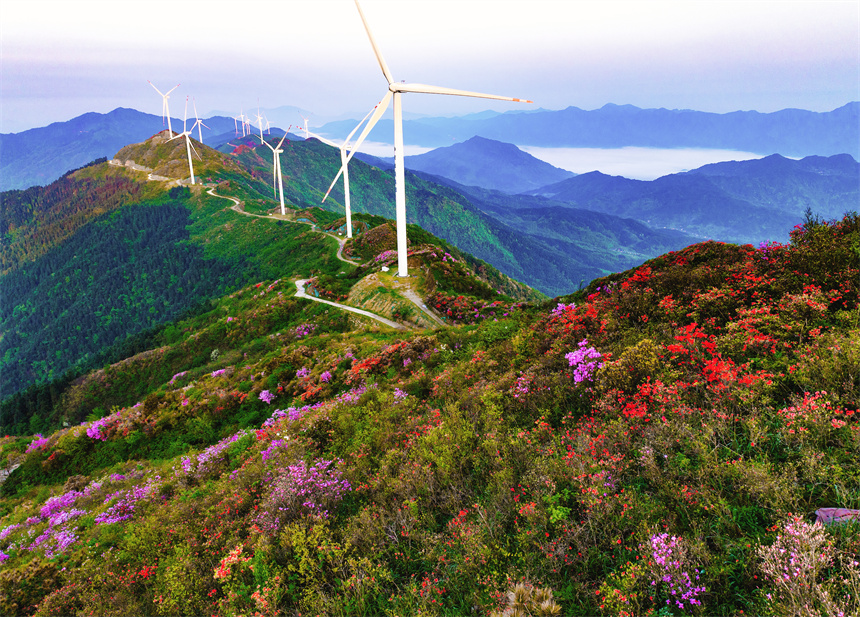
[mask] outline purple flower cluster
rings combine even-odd
[[[302,379],[307,377],[310,376],[311,372],[307,367],[303,367],[297,371],[296,376],[298,378]]]
[[[0,540],[4,539],[14,530],[22,527],[22,524],[18,523],[19,524],[12,524],[0,530]]]
[[[106,417],[95,421],[86,429],[87,436],[96,440],[105,440],[107,439],[106,435],[101,431],[109,424],[110,417]]]
[[[603,355],[593,347],[589,347],[587,339],[583,339],[579,344],[578,349],[565,355],[570,367],[574,367],[574,380],[578,384],[584,381],[592,381],[594,372],[602,367],[603,363],[598,361]]]
[[[300,408],[291,407],[285,410],[276,409],[270,417],[263,423],[262,427],[267,428],[275,424],[282,418],[287,417],[292,422],[299,420],[309,411],[320,407],[323,403],[319,402],[312,405],[307,405]]]
[[[326,383],[330,382],[332,378],[332,374],[330,371],[326,370],[320,376],[320,381]]]
[[[364,394],[368,391],[368,386],[363,384],[359,386],[341,394],[335,399],[337,402],[356,403],[360,398]],[[369,388],[376,388],[376,384],[372,384]]]
[[[295,328],[295,335],[299,338],[303,338],[310,335],[315,331],[317,327],[315,324],[310,324],[306,323],[300,325]]]
[[[394,394],[393,394],[395,401],[399,402],[403,400],[409,396],[410,395],[406,392],[398,388],[394,388]]]
[[[319,460],[310,466],[303,461],[288,467],[271,483],[272,489],[261,505],[262,512],[254,521],[263,532],[276,533],[286,521],[299,515],[304,514],[327,518],[329,514],[329,509],[339,501],[345,492],[351,490],[351,486],[347,480],[343,479],[340,471],[334,467],[334,461]]]
[[[374,261],[378,263],[384,261],[385,261],[397,255],[397,250],[387,250],[377,255]]]
[[[180,464],[181,470],[176,470],[177,475],[187,477],[193,475],[198,479],[202,479],[206,476],[213,474],[218,468],[220,463],[224,460],[223,453],[231,444],[248,435],[254,434],[252,432],[243,429],[232,435],[207,448],[195,457],[187,456],[182,459]]]
[[[683,568],[683,552],[680,538],[663,533],[652,536],[649,541],[651,554],[660,575],[659,580],[652,580],[651,585],[656,586],[660,583],[665,583],[672,598],[666,600],[666,605],[671,605],[673,599],[678,608],[685,609],[685,602],[691,609],[693,605],[701,605],[701,601],[696,597],[701,593],[706,591],[705,587],[694,582],[700,579],[700,570],[694,569],[692,578]]]
[[[562,303],[558,303],[556,308],[551,311],[551,315],[555,317],[561,316],[564,312],[568,310],[572,310],[576,307],[575,303],[566,304]]]
[[[29,453],[34,451],[41,450],[47,447],[48,439],[44,438],[42,434],[36,434],[32,442],[30,443],[24,453]]]
[[[157,481],[159,478],[157,476],[144,485],[135,487],[128,490],[118,491],[108,495],[104,501],[105,504],[113,502],[111,506],[104,512],[95,518],[96,525],[117,523],[132,517],[136,506],[139,501],[149,498],[154,492],[159,485]],[[114,502],[115,498],[119,500]]]
[[[184,371],[174,374],[169,383],[170,385],[174,384],[176,380],[186,375],[188,371]]]
[[[529,393],[532,377],[528,375],[521,375],[517,380],[512,389],[514,393],[514,398],[518,399],[524,397]]]
[[[40,515],[43,519],[47,519],[59,512],[70,508],[85,493],[72,490],[61,495],[50,497],[45,503],[40,510]]]
[[[224,375],[226,372],[226,368],[222,369],[219,369],[212,372],[211,375],[212,377],[216,377]]]
[[[777,249],[781,248],[781,244],[777,242],[773,242],[769,240],[760,243],[758,247],[758,256],[760,260],[767,261],[772,257],[773,257]]]
[[[280,439],[274,440],[270,443],[269,447],[261,452],[262,461],[266,461],[275,456],[278,449],[285,450],[289,447],[288,441]]]
[[[4,540],[16,530],[48,523],[31,542],[27,543],[27,539],[33,536],[35,530],[31,529],[19,544],[13,543],[8,547],[31,551],[42,550],[48,558],[52,558],[66,550],[77,538],[72,521],[87,514],[86,510],[71,507],[82,497],[87,497],[101,488],[102,482],[92,482],[82,491],[71,490],[63,494],[51,497],[43,504],[39,511],[39,516],[30,517],[23,523],[10,525],[0,530],[0,540]]]
[[[259,399],[267,404],[271,404],[271,402],[275,399],[275,395],[268,390],[263,390],[259,395]]]

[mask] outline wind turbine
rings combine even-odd
[[[306,134],[305,140],[309,138],[308,123],[309,119],[305,117],[300,113],[300,118],[301,116],[304,122],[304,130]]]
[[[348,171],[348,164],[347,151],[350,141],[356,132],[373,112],[376,107],[374,107],[356,126],[340,146],[335,143],[312,132],[307,131],[309,135],[313,136],[326,144],[339,149],[341,157],[342,166],[322,200],[324,203],[342,172],[344,179],[344,203],[346,214],[347,238],[353,238]]]
[[[376,109],[348,157],[347,162],[351,159],[355,152],[387,109],[393,97],[394,104],[394,135],[395,181],[396,189],[395,198],[398,262],[398,277],[408,277],[407,258],[406,208],[401,94],[410,92],[417,93],[455,95],[518,102],[533,103],[531,101],[510,97],[472,92],[422,84],[410,84],[395,81],[377,45],[366,20],[358,0],[354,1],[383,74],[388,82],[388,91]]]
[[[212,129],[206,125],[199,119],[196,108],[196,100],[192,99],[196,122],[191,128],[190,131],[193,132],[194,128],[198,128],[199,140],[201,144],[203,143],[202,132],[202,127],[205,127],[210,130]]]
[[[191,130],[186,130],[187,112],[187,96],[186,98],[185,113],[183,121],[183,132],[171,138],[169,141],[181,137],[185,136],[187,154],[190,172],[191,185],[195,185],[195,181],[191,151],[193,150],[196,155],[201,158],[191,144]]]
[[[256,117],[260,131],[260,137],[261,141],[264,141],[263,136],[263,116],[260,112],[259,107],[258,108],[258,113]]]
[[[170,138],[173,138],[172,129],[171,124],[168,104],[169,94],[174,90],[182,84],[178,84],[171,89],[166,94],[161,92],[151,81],[147,80],[150,85],[162,96],[163,100],[163,121],[166,116],[168,126],[169,134]]]
[[[281,147],[288,134],[290,126],[287,130],[276,148],[264,140],[261,142],[272,150],[273,154],[273,192],[276,179],[278,184],[279,192],[281,215],[285,215],[285,206],[283,190],[283,184],[280,160],[280,155],[283,151]]]

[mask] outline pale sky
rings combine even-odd
[[[860,0],[627,1],[595,0],[362,0],[362,8],[395,79],[530,99],[534,106],[455,97],[412,94],[403,98],[405,112],[440,115],[531,109],[598,108],[607,103],[724,112],[755,109],[764,113],[786,108],[828,111],[860,98]],[[8,0],[0,3],[0,132],[15,132],[72,118],[88,111],[107,112],[122,106],[160,115],[161,99],[146,81],[151,79],[163,92],[181,82],[170,98],[172,116],[181,117],[185,96],[193,96],[203,117],[213,110],[244,111],[290,105],[312,111],[317,124],[335,117],[360,117],[385,95],[386,84],[352,0],[147,0]]]

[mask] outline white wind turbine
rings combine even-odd
[[[305,117],[301,114],[299,114],[302,118],[304,122],[304,130],[306,134],[305,140],[309,138],[308,124],[309,119]]]
[[[347,151],[350,141],[356,132],[368,118],[376,107],[373,108],[356,126],[341,145],[335,143],[312,132],[307,131],[307,134],[316,138],[326,144],[339,149],[341,157],[341,168],[326,193],[322,201],[325,202],[329,194],[342,173],[344,178],[344,203],[346,214],[347,238],[353,238],[348,171],[348,158]]]
[[[398,267],[398,277],[408,277],[407,258],[406,208],[401,95],[408,92],[418,93],[455,95],[518,102],[532,103],[531,101],[510,97],[479,93],[421,84],[410,84],[395,81],[379,49],[368,25],[358,0],[354,0],[378,62],[388,83],[388,91],[376,109],[352,150],[347,160],[351,159],[355,152],[387,109],[392,97],[394,101],[394,135],[395,181],[396,189],[395,200],[397,235]]]
[[[263,140],[263,116],[260,112],[259,107],[258,108],[258,113],[256,117],[260,131],[260,138],[262,142]]]
[[[150,85],[155,89],[158,94],[162,96],[163,100],[163,120],[166,116],[168,126],[169,134],[170,138],[173,138],[172,129],[170,119],[169,108],[168,104],[169,94],[174,90],[182,84],[178,84],[173,88],[166,93],[162,93],[151,81],[147,80]]]
[[[187,112],[187,99],[186,97],[185,113],[183,121],[183,132],[170,139],[171,140],[185,136],[187,154],[190,172],[191,185],[195,185],[195,181],[192,158],[192,149],[199,159],[199,155],[193,147],[191,143],[191,130],[186,130]]]
[[[199,119],[196,108],[196,100],[192,99],[195,116],[196,121],[194,125],[193,124],[190,130],[193,133],[194,127],[198,128],[199,141],[202,145],[203,142],[202,133],[202,127],[205,127],[210,130],[212,129],[206,125]]]
[[[242,108],[238,116],[234,117],[234,121],[241,123],[242,129],[242,137],[246,136],[245,126],[246,128],[246,121],[244,113]],[[238,135],[238,128],[237,130],[237,137]]]
[[[281,148],[285,139],[287,138],[290,126],[276,147],[274,147],[264,140],[260,141],[273,151],[273,193],[274,191],[275,180],[278,184],[281,215],[285,215],[285,206],[283,190],[283,183],[280,160],[280,155],[283,151]]]

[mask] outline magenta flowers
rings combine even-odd
[[[578,349],[565,355],[565,357],[569,362],[569,366],[574,368],[574,380],[578,384],[584,381],[592,381],[595,371],[602,367],[603,363],[598,360],[602,357],[602,354],[593,347],[588,346],[588,341],[584,339],[578,344]]]

